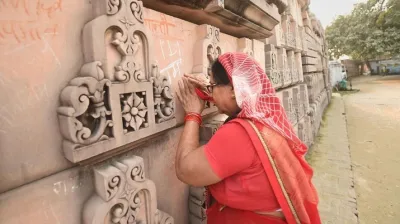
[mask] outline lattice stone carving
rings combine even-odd
[[[223,51],[220,45],[220,30],[217,28],[206,24],[202,24],[204,25],[200,25],[196,28],[198,40],[196,41],[195,46],[193,50],[194,54],[194,66],[191,72],[195,74],[199,73],[206,76],[207,79],[209,79],[211,72],[211,66],[213,62],[217,59],[219,55],[221,55]],[[216,107],[209,103],[207,103],[206,108],[203,113],[204,114],[212,113],[216,111]]]
[[[82,161],[132,142],[148,138],[157,133],[175,126],[175,108],[169,77],[160,75],[157,64],[153,63],[153,54],[151,42],[151,37],[144,26],[143,5],[142,1],[136,0],[93,0],[93,13],[96,17],[85,25],[83,31],[83,50],[86,64],[82,66],[79,76],[71,80],[68,85],[62,90],[60,98],[61,104],[58,110],[60,129],[63,136],[63,148],[66,158],[73,162]]]
[[[94,182],[95,194],[85,203],[83,213],[83,224],[127,224],[131,223],[152,224],[174,224],[173,218],[167,214],[157,209],[157,204],[156,189],[153,182],[145,178],[143,160],[141,157],[133,156],[112,161],[111,164],[102,165],[93,169],[94,173]]]
[[[252,40],[251,40],[247,38],[240,38],[237,40],[238,46],[238,52],[246,53],[247,54],[253,57],[254,57],[253,46]]]

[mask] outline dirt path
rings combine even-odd
[[[353,166],[359,216],[359,222],[362,224],[379,223],[385,224],[400,223],[400,76],[389,76],[387,77],[362,77],[353,81],[353,88],[360,89],[360,92],[343,96],[345,104],[350,149]]]

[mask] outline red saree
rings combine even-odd
[[[222,224],[227,223],[231,224],[262,223],[280,224],[285,223],[305,223],[320,224],[320,220],[317,205],[318,201],[316,192],[311,182],[312,170],[302,157],[291,150],[285,138],[271,129],[266,127],[259,123],[255,123],[242,119],[236,119],[230,122],[235,122],[241,125],[247,132],[253,143],[272,188],[285,217],[286,221],[280,218],[276,217],[258,214],[252,211],[248,211],[225,207],[217,202],[207,209],[208,224]],[[213,194],[223,193],[219,191],[213,191],[213,186],[209,186],[210,190],[215,198],[220,197]]]

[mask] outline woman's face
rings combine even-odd
[[[214,102],[218,109],[219,113],[221,113],[225,114],[229,116],[236,115],[239,110],[240,110],[239,106],[238,106],[235,98],[233,86],[231,84],[227,85],[221,85],[217,84],[219,85],[214,86],[212,90],[212,96],[214,100]],[[210,84],[216,84],[212,74],[211,73],[210,80]]]

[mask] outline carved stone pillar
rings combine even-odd
[[[278,54],[277,50],[274,45],[270,44],[269,45],[265,45],[265,52],[266,64],[265,69],[266,67],[266,73],[268,76],[272,84],[275,89],[281,88],[283,85],[283,73],[281,73],[280,69],[278,66]]]
[[[276,92],[277,96],[280,100],[283,107],[284,108],[288,118],[292,125],[298,124],[297,123],[296,113],[293,106],[293,92],[292,88],[288,88]]]
[[[303,106],[300,100],[300,86],[298,85],[293,87],[292,86],[293,94],[293,106],[295,111],[296,117],[296,118],[298,121],[302,119],[304,115],[304,111],[302,107]]]
[[[289,72],[288,61],[286,51],[286,49],[282,48],[277,50],[278,56],[278,69],[280,73],[283,80],[283,86],[287,86],[290,85],[291,81],[291,77]]]
[[[237,40],[238,48],[238,52],[245,53],[251,56],[252,57],[254,57],[253,46],[253,41],[247,38],[240,38]]]
[[[307,85],[305,84],[301,84],[299,85],[300,91],[300,106],[302,109],[301,113],[305,115],[309,113],[310,108],[309,107],[308,90]]]
[[[289,83],[285,83],[285,85],[298,83],[299,79],[297,71],[295,59],[295,55],[294,51],[287,51],[288,64],[289,72],[291,78],[291,82]]]
[[[221,55],[223,51],[220,45],[220,33],[219,29],[209,25],[203,24],[196,28],[198,38],[193,49],[194,55],[194,66],[192,70],[192,73],[206,76],[207,79],[209,79],[211,72],[211,66],[213,62],[217,59],[219,55]],[[203,115],[211,113],[217,110],[215,106],[208,102],[207,101],[206,107],[203,113]]]
[[[283,41],[283,46],[288,49],[292,49],[294,50],[296,46],[296,40],[295,36],[297,27],[297,25],[293,18],[293,16],[289,14],[290,15],[286,15],[282,16],[282,28],[284,36]]]
[[[136,0],[92,0],[94,19],[86,24],[83,30],[83,50],[85,58],[85,62],[76,78],[72,79],[62,91],[60,97],[60,106],[57,111],[63,140],[63,148],[66,158],[75,163],[86,160],[124,145],[139,141],[175,126],[175,106],[169,79],[159,73],[158,66],[153,60],[152,40],[143,23],[143,10],[142,1]]]
[[[302,64],[302,58],[301,53],[295,53],[295,66],[297,71],[297,75],[299,78],[299,82],[303,82],[304,80]]]
[[[269,38],[269,43],[274,45],[274,46],[279,48],[282,47],[283,42],[284,40],[283,36],[284,36],[281,23],[280,23],[274,27],[273,35]]]
[[[157,209],[157,199],[155,186],[153,182],[145,178],[143,160],[141,157],[133,156],[115,160],[108,164],[93,168],[94,176],[95,193],[85,204],[83,214],[83,224],[126,224],[130,223],[153,224],[173,224],[174,220],[171,216]]]
[[[303,49],[303,27],[299,26],[297,26],[295,32],[296,30],[295,34],[296,42],[295,46],[296,52],[300,52],[303,51],[304,47]]]

